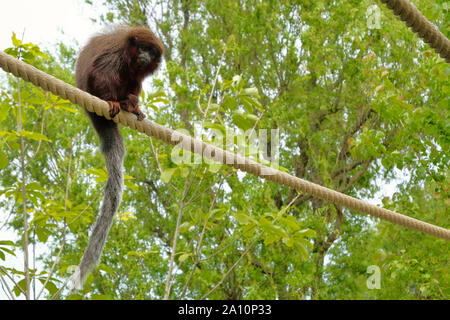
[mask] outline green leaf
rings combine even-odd
[[[234,112],[233,113],[232,117],[234,122],[237,126],[245,131],[246,130],[251,129],[254,125],[256,121],[253,117],[249,117],[249,115],[239,110],[238,110]]]
[[[315,238],[316,236],[316,231],[311,229],[302,229],[304,230],[300,230],[296,232],[296,235],[301,235],[305,237],[311,237]]]
[[[232,81],[236,83],[239,83],[242,79],[243,78],[239,75],[235,75],[234,77],[233,75]]]
[[[280,238],[276,236],[272,233],[266,233],[264,236],[264,244],[266,245],[270,245],[278,241],[279,239]]]
[[[151,102],[152,104],[160,102],[167,104],[170,102],[168,99],[164,98],[154,98],[156,99],[152,99]]]
[[[208,110],[211,111],[215,111],[220,109],[220,105],[213,103],[212,102],[209,106]]]
[[[251,219],[249,216],[241,212],[238,212],[233,214],[234,218],[235,217],[239,224],[244,225],[246,225],[250,223]]]
[[[240,100],[243,105],[245,109],[249,114],[253,113],[253,106],[251,98],[250,98],[246,96],[240,96]]]
[[[0,170],[5,168],[7,167],[9,163],[8,160],[5,155],[1,152],[0,153]]]
[[[230,88],[233,82],[232,80],[225,80],[221,85],[221,90],[224,91],[229,88]]]
[[[0,123],[2,123],[8,116],[11,109],[11,105],[6,101],[2,101],[4,102],[0,103]]]
[[[279,218],[281,222],[283,222],[287,227],[293,231],[299,230],[300,228],[299,224],[297,222],[293,216],[287,215],[285,217],[281,217]]]
[[[248,88],[244,89],[241,91],[241,95],[244,95],[256,97],[260,98],[259,97],[258,89],[253,87],[252,88]]]
[[[283,241],[287,247],[292,247],[294,244],[294,239],[293,239],[290,237],[285,237],[284,236]]]
[[[296,249],[297,249],[301,256],[303,260],[303,261],[307,261],[309,256],[307,248],[302,244],[297,242],[294,242],[294,245]]]
[[[34,140],[38,141],[42,141],[43,140],[49,142],[51,142],[51,140],[49,139],[44,135],[40,133],[34,132],[30,132],[25,130],[21,130],[23,131],[16,133],[20,136]]]
[[[204,122],[203,125],[204,129],[205,128],[215,129],[219,131],[224,135],[226,134],[226,128],[225,126],[221,124],[208,122]]]
[[[148,95],[148,99],[152,100],[153,99],[160,97],[167,97],[167,94],[165,93],[163,88],[158,88],[157,90],[149,94]]]
[[[179,262],[181,263],[183,262],[191,256],[191,253],[186,253],[182,254],[179,258]]]
[[[16,35],[14,31],[11,38],[12,42],[12,43],[14,47],[20,47],[22,45],[22,41],[16,38],[18,37]]]
[[[42,227],[43,228],[36,228],[36,234],[37,236],[39,241],[43,243],[46,243],[48,239],[51,234],[51,231],[46,228]]]
[[[225,110],[225,111],[232,110],[232,111],[235,110],[238,105],[238,103],[236,97],[226,94],[223,99],[223,101],[222,105]]]
[[[97,176],[96,181],[97,182],[103,182],[107,181],[108,177],[108,175],[106,171],[105,170],[96,168],[91,168],[93,169],[88,169],[85,171],[88,175],[89,174]]]
[[[149,104],[145,104],[154,110],[156,113],[159,109],[156,105],[152,103],[147,103]]]
[[[58,290],[58,289],[54,282],[50,281],[48,281],[45,287],[45,288],[49,293],[49,295],[54,295]],[[39,278],[39,281],[43,284],[45,283],[46,279],[47,278]]]
[[[145,254],[144,252],[130,251],[126,253],[126,255],[132,257],[136,257],[140,258],[146,255]]]
[[[46,192],[47,190],[41,186],[38,182],[32,182],[26,185],[26,189],[29,191],[35,191]]]
[[[208,171],[212,173],[217,173],[220,169],[221,167],[222,169],[222,164],[214,161],[210,161],[212,162],[209,162]]]
[[[189,222],[185,221],[187,222],[182,223],[180,226],[180,233],[184,233],[188,231],[189,230],[191,226]]]
[[[25,292],[26,283],[26,279],[25,278],[23,279],[16,283],[18,284],[13,288],[14,293],[17,297],[21,295],[22,294],[20,289],[22,289],[23,292]]]
[[[7,240],[0,240],[0,245],[7,246],[15,246],[15,247],[19,245],[16,245],[13,241]]]
[[[79,110],[71,106],[73,105],[69,103],[62,103],[54,106],[55,109],[57,110],[61,109],[69,112],[74,114],[78,114],[80,113]]]
[[[161,181],[165,183],[171,182],[170,181],[172,177],[175,173],[177,169],[178,168],[171,168],[164,170],[161,174]]]
[[[128,180],[124,180],[124,185],[128,188],[135,192],[138,192],[139,190],[138,186],[132,181]]]
[[[103,263],[99,264],[99,265],[98,269],[103,271],[112,276],[116,276],[116,275],[113,268]]]

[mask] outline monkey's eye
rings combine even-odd
[[[140,44],[139,46],[139,50],[140,48],[143,52],[144,51],[150,52],[152,47],[146,44]]]
[[[135,45],[138,39],[136,36],[131,36],[129,39],[129,43],[133,45]]]

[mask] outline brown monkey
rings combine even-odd
[[[113,117],[119,113],[121,108],[136,115],[138,120],[143,120],[145,116],[138,107],[138,98],[141,92],[143,79],[156,71],[160,63],[164,48],[160,40],[149,29],[141,27],[116,27],[110,31],[94,36],[82,50],[79,55],[76,66],[76,81],[77,87],[107,101],[110,106],[110,116]],[[115,214],[121,202],[123,185],[123,161],[125,154],[125,147],[117,124],[110,120],[91,112],[87,112],[98,135],[105,160],[108,173],[108,177],[103,201],[100,212],[91,235],[88,246],[76,271],[71,277],[73,289],[80,289],[89,273],[98,263]]]

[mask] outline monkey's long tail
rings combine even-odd
[[[92,113],[88,113],[97,132],[99,137],[102,151],[105,156],[105,160],[108,173],[108,178],[103,201],[100,212],[92,232],[88,246],[76,271],[71,277],[72,291],[81,289],[88,274],[99,262],[105,242],[112,224],[114,215],[118,208],[122,199],[123,181],[123,161],[125,154],[125,150],[121,134],[117,124],[112,121]]]

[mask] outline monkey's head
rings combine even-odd
[[[161,61],[161,57],[164,51],[164,48],[160,40],[154,34],[151,30],[140,27],[134,27],[129,29],[127,39],[128,39],[129,51],[132,59],[132,63],[137,65],[136,66],[145,73],[152,74],[157,69]]]

